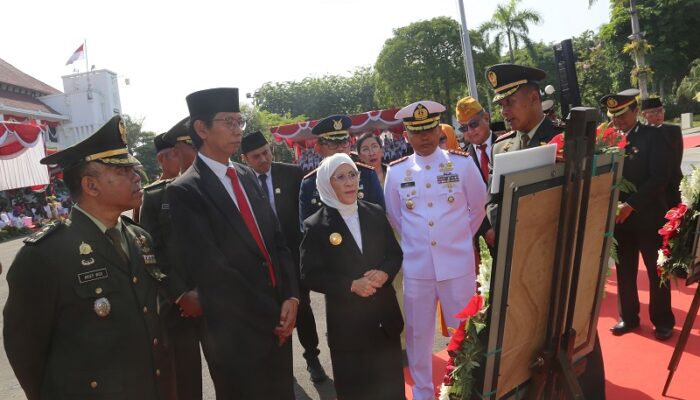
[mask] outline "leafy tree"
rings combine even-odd
[[[576,70],[581,93],[582,104],[591,107],[599,107],[598,100],[604,95],[610,93],[616,93],[627,88],[628,84],[619,81],[618,77],[624,74],[627,58],[619,56],[619,52],[612,44],[601,39],[600,35],[588,30],[573,39],[573,46],[576,56]]]
[[[700,15],[697,11],[700,7],[700,0],[637,0],[637,8],[641,30],[645,32],[645,38],[652,47],[650,53],[646,55],[646,62],[654,71],[652,83],[652,90],[662,96],[670,92],[688,72],[691,61],[700,57],[700,47],[696,45],[700,40],[700,32],[696,29],[700,22]],[[620,53],[628,41],[628,37],[631,33],[631,29],[628,6],[629,1],[611,0],[611,22],[602,27],[600,34],[603,41],[613,44],[616,50]],[[629,71],[633,70],[634,65],[630,59],[624,56],[624,72],[616,79],[622,82],[630,82]]]
[[[300,81],[290,81],[278,83],[267,82],[255,91],[255,104],[261,109],[275,114],[296,116],[305,115],[312,119],[320,119],[332,114],[351,114],[368,111],[377,108],[374,98],[374,73],[370,67],[360,67],[353,71],[351,76],[327,75],[320,78],[308,77]]]
[[[446,17],[439,17],[430,20],[417,22],[394,30],[394,35],[385,42],[375,64],[376,78],[376,95],[380,104],[389,107],[400,107],[420,99],[430,99],[445,105],[448,111],[442,114],[446,121],[450,121],[458,95],[466,92],[466,78],[463,63],[459,24],[453,19]],[[480,57],[476,53],[477,65]]]
[[[677,91],[677,95],[684,98],[689,99],[693,99],[700,102],[700,58],[694,60],[691,64],[691,68],[689,74],[685,77],[684,77],[679,86]]]
[[[150,181],[157,179],[161,171],[156,159],[156,154],[153,140],[156,135],[152,132],[148,131],[142,131],[143,119],[135,119],[127,115],[123,115],[127,131],[127,146],[130,153],[140,161],[143,166],[146,180],[142,184],[146,184]]]
[[[499,4],[491,19],[480,26],[479,31],[486,35],[492,32],[496,32],[495,41],[499,45],[506,41],[511,64],[515,62],[515,50],[519,49],[521,42],[527,48],[534,52],[532,41],[528,38],[529,30],[529,24],[539,24],[541,20],[541,16],[538,12],[529,9],[517,10],[516,7],[521,0],[510,0],[506,5]]]
[[[291,117],[289,114],[285,115],[279,115],[244,104],[241,108],[241,112],[247,121],[246,128],[243,134],[249,134],[258,131],[262,132],[267,140],[272,146],[273,157],[274,161],[293,163],[295,160],[294,152],[289,148],[285,142],[277,142],[270,132],[270,127],[305,121],[307,118],[303,116]],[[240,156],[236,155],[235,159],[239,160]]]

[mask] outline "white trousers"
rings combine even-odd
[[[445,321],[448,327],[454,328],[458,327],[458,321],[454,316],[466,306],[476,290],[475,276],[471,274],[466,276],[442,281],[414,279],[404,277],[404,299],[406,330],[406,343],[409,368],[414,383],[413,390],[413,400],[435,400],[435,390],[432,379],[432,358],[436,325],[436,313],[437,301],[440,301]]]

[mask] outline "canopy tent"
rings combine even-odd
[[[7,190],[31,186],[45,185],[49,183],[49,175],[47,167],[39,162],[45,155],[43,133],[47,132],[48,125],[5,121],[0,123],[0,190]]]
[[[398,109],[393,107],[393,109],[377,110],[354,115],[351,115],[352,125],[349,130],[351,135],[356,135],[365,132],[375,130],[380,132],[384,130],[388,130],[395,134],[399,134],[403,132],[404,128],[401,120],[394,119],[394,117]],[[270,130],[278,142],[285,141],[291,148],[295,144],[305,147],[310,147],[315,141],[315,137],[311,132],[313,127],[317,124],[319,120],[308,121],[290,124],[271,127]]]

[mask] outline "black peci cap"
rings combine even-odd
[[[261,131],[257,131],[243,137],[241,144],[241,152],[244,154],[262,147],[268,143]]]

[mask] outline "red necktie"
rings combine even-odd
[[[276,281],[270,256],[264,245],[262,238],[255,221],[254,216],[245,196],[234,168],[230,167],[227,170],[226,175],[230,178],[235,196],[237,201],[239,210],[246,225],[253,238],[257,244],[266,261],[272,285],[272,287],[276,287]]]
[[[488,181],[489,173],[489,160],[488,156],[486,152],[487,144],[483,144],[477,145],[481,153],[480,160],[480,167],[483,178],[486,181]]]

